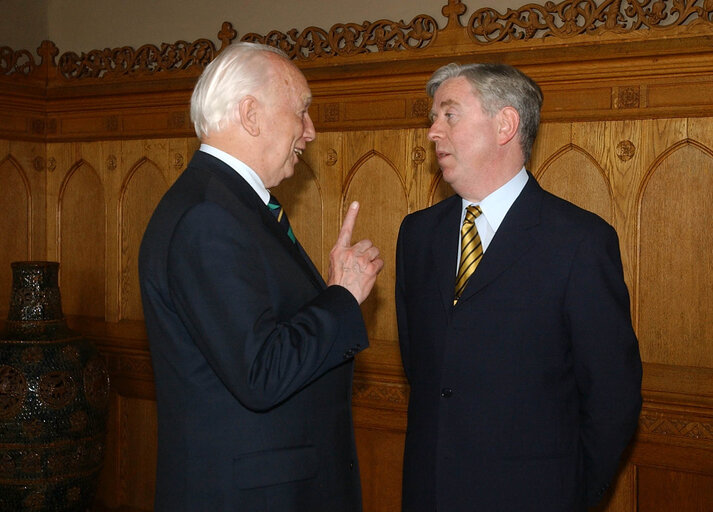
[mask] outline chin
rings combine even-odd
[[[445,168],[441,168],[442,177],[443,181],[444,181],[449,184],[452,185],[453,182],[455,177],[455,173],[453,169]]]

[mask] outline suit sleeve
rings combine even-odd
[[[587,501],[590,506],[600,501],[616,473],[621,456],[636,430],[642,401],[640,392],[642,372],[637,340],[631,324],[629,296],[624,280],[617,236],[608,224],[604,230],[593,230],[581,243],[572,266],[565,306],[573,344],[576,380],[580,397],[580,441],[584,456]]]
[[[211,203],[203,203],[189,211],[178,225],[171,242],[167,264],[171,297],[177,314],[212,369],[245,407],[255,410],[268,410],[333,368],[353,358],[354,354],[369,346],[359,304],[348,290],[340,286],[331,286],[319,292],[305,280],[281,268],[257,247],[255,234],[220,207]],[[288,317],[283,313],[287,309],[292,312]]]

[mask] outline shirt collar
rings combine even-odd
[[[529,178],[526,169],[523,167],[512,179],[483,199],[480,203],[476,203],[481,207],[483,214],[494,231],[496,231],[507,213],[525,186]],[[472,202],[462,199],[462,208],[465,209]]]
[[[251,187],[258,195],[263,202],[267,205],[270,197],[270,193],[266,188],[256,172],[243,162],[231,155],[221,150],[207,144],[201,144],[199,150],[211,155],[225,163],[239,174]]]

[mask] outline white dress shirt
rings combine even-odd
[[[269,203],[270,194],[258,174],[247,165],[238,159],[221,150],[206,144],[201,144],[199,150],[209,154],[222,161],[233,169],[253,188],[265,205]]]
[[[496,233],[496,232],[510,208],[519,195],[522,191],[529,178],[524,166],[514,177],[505,184],[493,192],[478,203],[474,203],[462,198],[462,208],[460,225],[462,226],[465,215],[465,210],[469,205],[474,204],[480,206],[482,214],[476,218],[475,222],[481,242],[484,254]],[[458,260],[456,268],[458,268],[460,261],[460,237],[459,237]]]

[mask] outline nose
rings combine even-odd
[[[427,136],[430,141],[435,141],[441,138],[441,134],[440,125],[438,119],[435,119],[429,128]]]
[[[303,137],[306,142],[310,142],[314,140],[316,136],[316,131],[314,125],[308,112],[306,112],[303,121]]]

